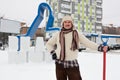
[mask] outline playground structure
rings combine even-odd
[[[43,54],[45,50],[44,42],[42,37],[38,37],[36,41],[36,43],[35,50],[34,48],[31,52],[30,49],[30,40],[34,35],[39,26],[42,21],[44,17],[44,12],[46,8],[49,12],[49,14],[48,21],[46,27],[46,32],[53,31],[61,30],[58,28],[53,28],[54,17],[52,11],[50,7],[47,3],[41,3],[38,8],[38,13],[36,17],[30,27],[28,31],[25,35],[13,36],[9,36],[9,41],[8,60],[9,63],[22,63],[30,61],[28,60],[35,61],[40,61],[44,60],[42,59],[44,55]],[[31,56],[32,54],[32,58]]]

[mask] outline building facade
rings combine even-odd
[[[8,44],[8,36],[12,35],[16,35],[20,34],[21,22],[13,20],[8,19],[0,18],[0,41],[3,45]]]
[[[8,19],[0,18],[0,48],[4,46],[4,49],[7,45],[8,47],[8,36],[14,36],[26,34],[29,28],[26,24],[25,22],[15,21],[17,20],[12,20]],[[37,37],[43,37],[44,39],[45,35],[45,27],[41,27],[43,28],[38,28],[35,34],[34,35],[32,40],[34,40],[35,42],[36,38]]]
[[[46,0],[47,2],[51,7],[52,8],[55,19],[54,22],[54,27],[60,27],[61,25],[61,21],[63,17],[63,16],[67,15],[71,15],[73,17],[75,25],[78,30],[82,32],[93,33],[101,33],[102,27],[102,0]],[[47,12],[46,16],[47,16],[50,14]]]

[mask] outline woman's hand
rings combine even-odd
[[[110,46],[105,46],[101,44],[98,46],[98,51],[103,52],[103,51],[106,52],[110,50],[109,47]]]
[[[108,46],[104,46],[103,49],[104,53],[105,52],[109,51],[109,47]]]

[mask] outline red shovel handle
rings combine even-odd
[[[106,51],[104,51],[103,54],[103,80],[106,80]]]

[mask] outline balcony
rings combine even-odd
[[[71,2],[71,0],[63,0],[61,1]]]
[[[62,13],[66,13],[71,14],[73,12],[71,11],[61,10]]]
[[[96,2],[102,3],[102,0],[96,0]]]
[[[62,4],[61,3],[61,8],[66,8],[71,9],[72,7],[72,5]]]

